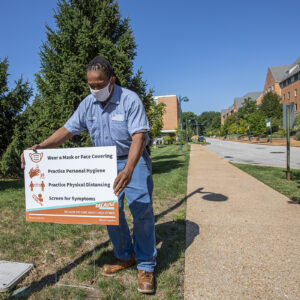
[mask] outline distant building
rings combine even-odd
[[[300,113],[300,99],[299,95],[300,87],[300,56],[289,68],[285,73],[285,75],[282,79],[280,84],[281,92],[282,103],[287,103],[294,102],[295,107],[294,108],[296,113]]]
[[[234,98],[234,102],[232,106],[231,106],[227,109],[223,109],[221,112],[221,125],[222,127],[224,123],[227,118],[228,117],[234,113],[238,112],[238,111],[242,106],[245,100],[246,99],[250,98],[253,100],[257,101],[257,99],[261,96],[262,92],[250,92],[241,97]]]
[[[249,97],[256,101],[257,104],[261,104],[264,96],[269,92],[275,93],[281,97],[281,102],[284,104],[294,102],[295,113],[300,113],[300,98],[299,94],[300,88],[300,57],[292,64],[277,66],[272,66],[268,68],[266,79],[263,92],[254,92],[248,93],[244,96],[239,98],[235,98],[233,106],[227,109],[223,109],[221,112],[221,125],[223,125],[227,117],[231,115],[232,113],[237,112],[242,105],[245,99]]]
[[[221,112],[221,126],[223,126],[225,121],[228,116],[228,109],[223,109]]]
[[[178,128],[179,112],[180,114],[178,100],[176,95],[163,95],[161,96],[155,96],[154,99],[155,100],[157,104],[162,103],[166,104],[165,108],[165,112],[163,115],[163,127],[161,131],[162,135],[175,135],[176,131],[177,126]]]
[[[258,98],[257,104],[261,104],[264,95],[268,93],[269,92],[271,92],[275,93],[281,97],[281,91],[280,82],[284,79],[286,72],[290,67],[292,65],[284,65],[280,66],[272,66],[268,68],[267,75],[266,79],[263,93],[259,99]]]
[[[298,94],[300,89],[300,57],[292,64],[285,65],[279,66],[273,66],[268,68],[267,76],[265,84],[264,91],[263,95],[258,99],[257,104],[261,104],[264,95],[269,92],[273,92],[277,94],[281,97],[281,102],[284,104],[294,102],[295,106],[295,112],[298,113],[300,112],[300,98]]]

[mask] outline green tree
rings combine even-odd
[[[265,117],[261,112],[257,112],[252,114],[249,116],[249,122],[252,135],[255,136],[261,137],[265,132],[267,130],[266,126]]]
[[[237,132],[242,135],[246,134],[247,132],[246,126],[247,122],[246,120],[242,119],[240,119],[239,122],[239,124]]]
[[[198,117],[198,121],[200,125],[201,133],[202,134],[207,134],[205,133],[213,129],[219,129],[221,124],[220,121],[221,116],[219,112],[211,111],[206,111],[208,112],[204,112]]]
[[[198,118],[198,117],[195,113],[191,112],[182,112],[182,125],[184,130],[186,130],[186,120],[194,120],[188,123],[189,130],[189,135],[193,136],[194,135],[196,134],[195,120],[199,119]]]
[[[266,118],[270,118],[270,117],[274,118],[279,119],[282,117],[282,113],[283,107],[282,109],[281,99],[277,94],[270,92],[269,92],[263,97],[261,105],[260,104],[259,108],[261,112]]]
[[[165,111],[165,103],[161,103],[157,104],[153,101],[151,106],[149,110],[148,108],[148,115],[149,123],[151,123],[152,124],[150,134],[152,138],[159,136],[160,136],[162,128],[163,128],[163,115]]]
[[[152,90],[148,91],[146,82],[142,78],[141,69],[134,75],[133,68],[133,62],[136,55],[136,45],[128,18],[122,18],[120,13],[118,4],[116,0],[59,0],[54,15],[56,25],[54,29],[46,26],[47,39],[42,45],[40,53],[41,65],[40,70],[36,75],[38,93],[35,97],[33,103],[26,111],[26,119],[22,121],[24,134],[16,130],[13,137],[14,146],[10,147],[5,157],[6,162],[2,165],[7,175],[13,168],[13,163],[19,159],[19,153],[25,148],[42,141],[63,125],[76,109],[81,101],[90,93],[86,78],[86,66],[93,57],[101,55],[107,58],[111,63],[121,85],[135,91],[140,97],[145,107],[149,120],[152,136],[154,131],[158,131],[162,123],[162,105],[155,106]],[[87,132],[83,132],[80,136],[75,136],[69,141],[62,147],[90,146],[91,142]],[[19,170],[19,162],[15,166],[17,174]]]
[[[258,107],[255,100],[254,100],[249,97],[250,98],[245,99],[242,105],[238,111],[237,114],[238,119],[242,119],[248,121],[249,121],[249,118],[252,114],[257,112],[258,111]]]
[[[229,134],[232,135],[236,134],[238,132],[238,128],[236,124],[234,123],[230,125],[228,129]]]
[[[28,130],[33,144],[46,138],[66,122],[78,106],[81,100],[89,94],[89,90],[86,80],[86,64],[97,55],[102,55],[110,61],[120,82],[124,86],[132,89],[138,93],[144,104],[148,115],[155,114],[155,110],[151,110],[153,99],[151,91],[147,91],[146,84],[142,79],[142,72],[133,73],[133,61],[136,55],[136,45],[128,18],[121,18],[117,1],[113,0],[60,0],[57,5],[57,9],[54,15],[56,26],[55,30],[46,25],[47,33],[47,40],[42,46],[40,54],[41,60],[41,69],[36,75],[36,80],[39,93],[35,99],[35,103],[33,123]],[[68,147],[79,146],[86,146],[91,144],[88,134],[86,132],[64,144]],[[153,124],[155,117],[150,118]]]
[[[20,115],[18,122],[15,127],[13,133],[13,137],[11,142],[4,153],[2,157],[1,166],[1,173],[5,176],[11,176],[16,177],[21,176],[22,172],[20,168],[20,156],[24,148],[26,148],[25,142],[26,138],[26,134],[24,129],[28,124],[28,114],[29,110],[28,109]]]
[[[11,89],[8,88],[8,75],[7,71],[9,66],[7,58],[3,60],[0,59],[0,142],[0,158],[12,140],[12,137],[14,129],[19,120],[21,112],[24,108],[32,94],[32,90],[30,87],[28,82],[23,82],[22,77],[17,81],[15,82],[15,86]]]
[[[221,125],[221,114],[219,113],[217,113],[212,120],[211,127],[212,130],[215,131],[220,129]]]

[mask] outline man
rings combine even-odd
[[[148,133],[149,125],[142,102],[135,93],[116,84],[116,77],[110,63],[101,56],[97,56],[89,64],[87,68],[87,78],[91,94],[84,99],[69,120],[46,140],[29,148],[33,150],[57,147],[75,135],[88,129],[94,146],[110,146],[115,145],[117,149],[117,162],[118,174],[113,184],[114,191],[119,199],[119,226],[107,226],[108,232],[114,247],[115,263],[103,265],[101,273],[106,276],[112,276],[117,272],[125,268],[132,266],[137,263],[138,273],[138,291],[144,293],[154,293],[153,271],[156,264],[156,258],[154,217],[152,205],[152,199],[153,183],[151,171],[151,160],[145,148],[149,141]],[[125,194],[133,217],[133,243],[132,241],[123,208]],[[23,153],[21,159],[21,164],[24,168]]]

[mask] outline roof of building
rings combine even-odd
[[[275,82],[281,82],[286,75],[286,71],[288,71],[291,66],[290,63],[289,65],[275,66],[273,66],[269,67],[269,68],[271,72]]]
[[[241,107],[243,103],[245,98],[243,97],[236,97],[235,99],[234,97],[234,102],[236,106],[237,110]]]
[[[262,93],[263,92],[250,92],[246,94],[245,94],[243,98],[250,98],[254,100],[257,100],[260,96]]]
[[[240,107],[241,108],[243,104],[245,99],[250,98],[254,100],[257,100],[260,96],[263,93],[261,92],[250,92],[246,94],[242,97],[238,97],[234,98],[234,102],[236,106],[236,108],[238,111]]]
[[[285,74],[281,81],[283,81],[292,76],[295,75],[295,74],[300,72],[300,57],[287,69],[289,70],[286,70]]]
[[[159,98],[163,98],[176,97],[176,95],[162,95],[158,96],[154,96],[153,98],[155,99]]]

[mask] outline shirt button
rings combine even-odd
[[[108,139],[107,135],[105,138],[106,139]]]
[[[107,126],[104,124],[103,127],[104,128]]]

